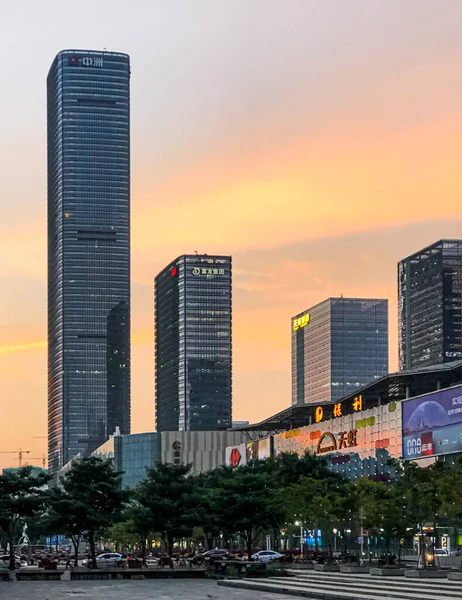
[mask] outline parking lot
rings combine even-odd
[[[30,582],[0,583],[0,597],[10,600],[66,600],[72,598],[86,600],[214,600],[287,600],[287,596],[219,587],[215,580],[162,580],[128,581],[121,581],[79,582]]]

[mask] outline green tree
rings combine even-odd
[[[424,537],[423,536],[424,526],[433,525],[435,533],[439,514],[443,507],[444,500],[442,490],[442,482],[448,471],[448,466],[441,462],[437,462],[425,468],[419,467],[414,461],[392,461],[398,475],[397,488],[398,500],[401,504],[404,518],[410,528],[420,537],[420,555],[419,566],[426,566]]]
[[[360,512],[360,522],[363,527],[378,538],[383,537],[386,548],[387,564],[389,564],[392,543],[394,539],[398,544],[398,556],[400,552],[399,539],[406,534],[407,519],[403,509],[403,498],[401,489],[396,485],[373,481],[366,478],[359,478],[355,484]]]
[[[140,505],[145,508],[149,530],[159,534],[170,556],[172,555],[174,543],[178,540],[191,536],[194,526],[200,523],[200,500],[196,491],[196,479],[190,475],[191,465],[182,465],[158,463],[155,467],[147,469],[147,477],[138,485],[135,495]]]
[[[10,560],[9,567],[13,571],[15,567],[14,548],[14,536],[21,519],[35,516],[43,510],[47,497],[47,492],[45,488],[51,477],[44,473],[33,473],[31,467],[26,466],[16,471],[6,471],[0,478],[0,528],[5,533],[9,547]]]
[[[70,536],[73,542],[76,553],[78,548],[75,543],[79,536],[84,535],[89,542],[93,568],[96,568],[95,551],[95,539],[97,534],[109,527],[119,519],[123,508],[130,495],[128,491],[121,488],[121,474],[114,472],[112,461],[108,461],[95,457],[87,457],[72,463],[70,470],[60,480],[61,492],[56,492],[52,500],[52,507],[50,519],[61,532]]]
[[[129,520],[123,520],[114,524],[109,528],[108,533],[109,539],[118,546],[121,546],[123,550],[128,548],[130,546],[136,545],[138,541],[137,535],[132,531],[132,522]],[[124,519],[125,515],[121,518]],[[116,549],[120,550],[119,548]]]
[[[241,534],[245,540],[248,557],[251,558],[253,544],[263,532],[274,528],[279,525],[282,519],[282,512],[274,501],[275,493],[275,482],[273,477],[257,464],[239,468],[231,473],[227,473],[220,479],[221,493],[217,496],[218,510],[222,515],[225,528],[228,532]]]
[[[281,488],[277,495],[277,502],[284,508],[286,518],[290,523],[300,519],[307,528],[315,530],[322,530],[324,538],[327,541],[331,556],[332,550],[333,529],[338,526],[345,518],[345,505],[347,485],[343,478],[335,474],[331,474],[326,478],[317,478],[310,476],[300,476],[298,483],[294,483],[286,488]],[[316,535],[316,549],[318,551]]]

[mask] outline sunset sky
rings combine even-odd
[[[390,369],[397,368],[396,261],[442,237],[462,237],[462,2],[458,0],[80,0],[66,3],[53,0],[0,0],[0,58],[1,64],[0,133],[0,450],[29,449],[33,464],[47,449],[46,347],[46,75],[54,57],[63,47],[125,51],[131,55],[132,183],[132,432],[154,429],[153,278],[170,260],[185,252],[232,253],[234,262],[234,355],[233,418],[257,421],[290,405],[290,317],[329,296],[388,297],[390,304]],[[15,455],[0,454],[0,467],[17,465]]]

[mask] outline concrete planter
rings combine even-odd
[[[458,580],[458,581],[462,580],[462,571],[449,571],[447,577],[450,580]]]
[[[407,578],[420,578],[418,579],[437,578],[446,579],[448,575],[448,570],[426,569],[419,569],[421,570],[413,569],[406,569],[404,575]]]
[[[277,564],[278,567],[281,566],[284,568],[287,568],[291,570],[313,570],[314,568],[314,563],[297,563],[299,564],[294,564],[289,566],[281,565]]]
[[[369,573],[370,569],[369,567],[365,566],[355,566],[349,565],[351,566],[341,566],[340,568],[340,572],[343,573],[356,573],[360,574],[363,573]]]
[[[376,576],[404,576],[405,569],[389,567],[387,568],[374,567],[369,569],[370,574]]]
[[[314,569],[315,571],[326,572],[339,572],[340,570],[340,566],[335,564],[316,564],[314,565]]]
[[[57,581],[61,580],[61,577],[64,571],[60,571],[53,569],[49,570],[31,570],[29,571],[25,570],[23,571],[19,570],[15,572],[16,580],[19,581]]]

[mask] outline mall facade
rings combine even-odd
[[[230,466],[240,466],[252,459],[262,459],[285,452],[294,452],[301,456],[306,452],[325,457],[333,470],[353,479],[364,476],[377,481],[388,481],[394,479],[395,473],[389,459],[413,459],[425,466],[437,460],[450,461],[462,455],[462,360],[435,367],[391,374],[363,388],[358,394],[345,397],[336,402],[293,406],[262,422],[242,429],[252,440],[226,448],[226,464]]]
[[[123,473],[122,480],[123,487],[133,488],[146,477],[146,469],[153,467],[159,462],[174,464],[192,464],[192,474],[209,471],[226,464],[226,450],[228,446],[238,446],[248,438],[247,434],[237,431],[182,431],[150,432],[122,435],[118,431],[106,441],[90,455],[106,459],[114,460],[114,470]],[[72,463],[68,463],[57,475],[62,476],[70,467]],[[82,457],[76,456],[76,460]]]

